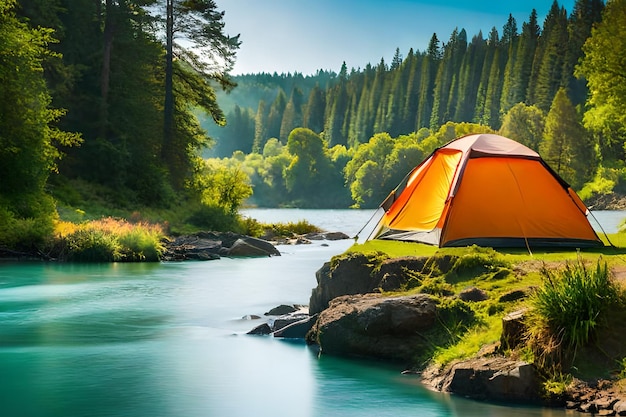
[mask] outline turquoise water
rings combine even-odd
[[[332,256],[345,250],[353,241],[316,242],[311,245],[280,247],[282,257],[180,263],[75,265],[46,263],[0,263],[0,417],[128,417],[356,416],[566,416],[564,411],[491,405],[424,390],[415,376],[401,375],[398,367],[322,356],[303,343],[244,334],[262,321],[247,318],[283,303],[306,304],[315,282],[314,272]],[[346,212],[316,213],[315,224],[331,224],[341,218],[347,234],[355,233],[370,212]],[[283,210],[283,220],[295,213]]]

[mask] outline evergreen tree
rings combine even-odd
[[[324,130],[325,138],[328,142],[328,146],[333,146],[337,144],[347,145],[347,132],[343,131],[344,123],[349,106],[349,99],[347,89],[347,68],[344,61],[339,76],[339,82],[334,88],[330,100],[327,104],[331,110],[326,121],[326,126]]]
[[[549,109],[553,98],[560,87],[563,86],[563,70],[565,54],[564,53],[567,49],[568,40],[567,23],[567,16],[564,8],[559,7],[558,2],[555,0],[545,20],[542,33],[535,56],[528,93],[527,100],[529,104],[535,104],[545,112]]]
[[[407,66],[406,64],[407,77],[406,94],[401,118],[403,122],[401,129],[404,132],[410,132],[415,130],[418,109],[420,90],[420,74],[419,69],[422,63],[423,55],[419,53],[414,53],[412,47],[407,58]]]
[[[297,127],[302,127],[303,123],[302,107],[303,105],[303,96],[302,92],[298,87],[294,87],[291,93],[290,98],[285,108],[283,115],[280,131],[280,136],[281,140],[288,137],[291,131]]]
[[[434,33],[430,40],[426,55],[422,62],[420,87],[420,91],[418,105],[418,113],[416,119],[416,126],[415,131],[421,128],[430,126],[430,122],[433,105],[433,100],[432,91],[433,93],[435,79],[441,59],[442,55],[437,36]]]
[[[493,27],[490,32],[487,42],[487,47],[477,92],[476,107],[473,120],[477,123],[482,124],[488,124],[492,116],[491,110],[493,85],[489,91],[489,87],[492,82],[491,76],[496,74],[499,67],[497,63],[496,54],[500,41],[497,29]]]
[[[433,95],[433,105],[430,123],[431,129],[435,128],[451,118],[449,102],[451,95],[454,94],[452,88],[454,77],[458,72],[461,61],[467,45],[466,35],[463,29],[460,33],[457,27],[450,36],[449,42],[445,46],[442,60],[437,73]]]
[[[471,121],[473,117],[476,104],[477,92],[484,63],[486,50],[486,44],[481,31],[477,36],[473,37],[464,56],[459,77],[459,84],[457,98],[453,120],[458,121]]]
[[[287,102],[287,98],[285,92],[280,88],[276,97],[271,105],[268,117],[267,129],[267,133],[268,137],[265,139],[272,138],[280,138],[280,128],[282,124],[282,119],[284,111],[286,107]],[[286,141],[281,141],[282,143],[286,143]]]
[[[563,80],[562,85],[567,87],[569,95],[574,105],[576,106],[584,103],[587,97],[588,91],[586,87],[586,81],[583,77],[577,79],[574,75],[574,68],[583,55],[582,49],[583,45],[590,35],[593,25],[600,21],[604,5],[603,0],[577,0],[568,22],[568,40],[563,69]]]
[[[324,127],[324,110],[325,106],[324,93],[318,83],[310,92],[304,116],[303,126],[310,129],[318,134],[322,132]]]
[[[513,105],[517,103],[515,90],[516,79],[520,75],[515,72],[516,66],[517,51],[519,46],[519,35],[517,32],[517,25],[515,19],[509,14],[509,19],[503,29],[502,47],[507,49],[505,60],[506,64],[504,68],[501,100],[500,107],[500,113],[505,114]]]
[[[510,88],[500,109],[504,111],[508,107],[517,103],[526,102],[527,92],[533,66],[533,62],[537,45],[541,30],[537,22],[537,11],[533,9],[528,21],[523,24],[518,47],[516,52],[514,69],[511,75]]]
[[[216,101],[208,80],[217,81],[223,89],[235,87],[228,75],[234,64],[236,52],[240,45],[239,35],[232,37],[224,32],[224,12],[219,11],[214,0],[165,0],[165,25],[166,48],[164,104],[164,130],[161,156],[169,168],[176,185],[180,186],[189,164],[188,148],[196,145],[188,133],[181,132],[181,126],[176,124],[176,108],[174,88],[175,71],[174,56],[186,65],[179,65],[179,71],[186,72],[194,71],[203,76],[194,78],[194,84],[207,91],[207,95],[196,104],[202,105],[218,124],[225,123],[223,114]],[[190,46],[183,47],[181,43],[176,43],[177,35]],[[205,82],[206,86],[197,83]]]
[[[268,135],[267,124],[268,114],[266,110],[266,104],[264,100],[260,100],[258,105],[254,123],[254,138],[252,151],[256,153],[260,153],[265,145],[266,140],[269,136]]]

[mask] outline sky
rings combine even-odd
[[[389,65],[397,47],[404,58],[412,47],[416,51],[425,51],[433,34],[442,42],[447,42],[454,29],[465,29],[469,40],[481,31],[486,38],[492,27],[496,27],[500,35],[510,13],[516,20],[519,32],[523,22],[527,21],[533,8],[537,11],[540,27],[554,0],[484,0],[480,1],[412,0],[216,0],[218,8],[224,11],[225,33],[232,36],[239,34],[242,42],[232,74],[237,75],[249,73],[290,73],[299,72],[305,75],[315,74],[319,69],[339,72],[344,60],[348,69],[362,69],[369,63],[376,66],[383,58]],[[571,13],[575,0],[559,0],[559,5]]]

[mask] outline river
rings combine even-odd
[[[323,263],[350,246],[353,240],[280,247],[281,257],[176,263],[112,264],[0,263],[0,417],[145,417],[364,416],[502,416],[566,416],[565,411],[528,407],[508,407],[477,402],[425,390],[414,376],[401,375],[397,367],[376,363],[318,356],[316,351],[303,343],[244,334],[262,321],[249,319],[250,315],[259,315],[280,304],[306,304],[315,282],[314,273]],[[324,228],[354,235],[372,214],[368,211],[338,210],[258,210],[245,211],[261,221],[294,221],[305,219]],[[624,212],[600,212],[596,214],[608,233],[615,230]]]

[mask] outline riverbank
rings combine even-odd
[[[501,254],[489,249],[471,249],[438,250],[435,256],[390,257],[372,247],[360,248],[356,245],[346,254],[335,257],[317,272],[317,285],[311,296],[309,312],[316,320],[306,338],[309,343],[318,345],[322,354],[383,360],[402,365],[411,373],[420,375],[422,383],[433,389],[479,400],[506,402],[511,404],[532,403],[606,415],[624,415],[626,408],[623,374],[626,354],[626,323],[621,312],[601,323],[590,344],[575,352],[574,356],[553,357],[551,368],[543,364],[536,347],[547,351],[555,348],[529,340],[527,307],[530,297],[542,281],[541,272],[545,267],[557,271],[567,263],[582,259],[593,268],[593,263],[603,259],[609,262],[612,275],[622,285],[624,262],[616,248],[586,252],[538,252],[531,256],[518,253]],[[506,322],[506,316],[520,312],[515,320]]]

